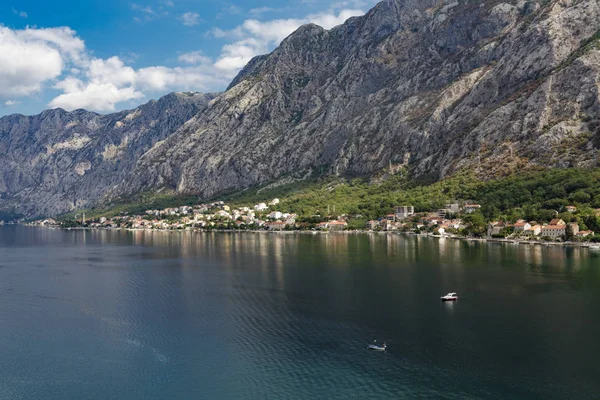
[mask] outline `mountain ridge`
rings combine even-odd
[[[600,80],[600,4],[594,0],[489,0],[476,2],[469,0],[384,0],[362,17],[354,17],[329,31],[315,25],[303,25],[271,53],[253,58],[222,94],[207,95],[195,109],[186,108],[152,140],[128,154],[126,166],[114,177],[103,176],[91,195],[91,179],[79,191],[55,179],[57,195],[47,186],[43,196],[30,198],[34,182],[19,191],[7,190],[6,180],[13,172],[0,169],[0,194],[26,202],[28,206],[0,200],[0,208],[9,203],[26,210],[66,211],[102,201],[115,201],[141,193],[163,191],[207,197],[277,182],[303,179],[320,175],[368,176],[389,167],[408,167],[414,177],[442,178],[466,169],[475,170],[480,178],[487,179],[526,170],[553,167],[597,167],[600,132]],[[91,162],[83,176],[93,176],[95,169],[106,172],[106,164]],[[169,116],[157,115],[143,122],[149,123]],[[97,147],[94,161],[106,149]],[[43,158],[49,153],[40,148],[38,155]],[[0,148],[4,144],[0,122]],[[65,201],[65,192],[74,199]]]
[[[94,204],[102,199],[110,187],[118,184],[130,174],[136,161],[155,144],[164,139],[206,106],[215,94],[172,93],[157,100],[151,101],[135,109],[104,115],[84,110],[66,111],[62,109],[47,110],[37,115],[27,116],[16,114],[0,118],[0,151],[6,156],[0,166],[0,206],[3,210],[26,215],[53,215]]]
[[[138,164],[139,178],[116,190],[116,196],[161,187],[184,193],[198,192],[203,196],[267,183],[289,174],[310,175],[315,170],[325,170],[331,174],[366,175],[387,167],[389,163],[411,166],[417,176],[427,174],[442,177],[459,170],[484,164],[482,168],[500,169],[497,164],[508,157],[515,166],[596,166],[597,150],[589,139],[581,151],[549,160],[543,147],[568,140],[580,141],[587,124],[552,126],[547,133],[542,126],[528,126],[537,115],[546,114],[564,122],[569,112],[598,114],[596,93],[580,102],[579,86],[583,78],[596,82],[598,50],[579,56],[561,72],[554,70],[600,29],[598,3],[594,1],[506,2],[410,1],[386,0],[362,17],[354,18],[329,31],[311,24],[301,27],[269,55],[256,58],[240,73],[229,90],[214,100],[208,110],[168,139],[168,144],[154,148]],[[554,109],[543,97],[563,96]]]

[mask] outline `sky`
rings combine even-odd
[[[290,0],[286,2],[271,0],[136,0],[131,2],[120,0],[14,0],[1,0],[0,5],[0,116],[15,113],[32,115],[49,108],[80,109],[106,113],[131,108],[174,91],[214,92],[224,90],[231,80],[253,56],[270,52],[286,37],[304,23],[315,23],[329,29],[354,16],[362,15],[376,4],[377,0]]]

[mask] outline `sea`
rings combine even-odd
[[[481,242],[388,234],[213,233],[91,230],[63,230],[23,226],[0,226],[0,399],[462,399],[600,399],[600,252],[582,248]],[[439,296],[457,291],[458,302],[442,303]],[[388,344],[385,352],[366,350],[373,341]]]

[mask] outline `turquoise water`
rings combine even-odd
[[[469,242],[383,235],[340,235],[229,234],[93,231],[64,231],[23,227],[1,227],[0,232],[0,399],[405,399],[597,399],[600,393],[600,256],[587,250]],[[366,344],[375,339],[388,341],[388,353],[368,352]],[[442,304],[438,298],[451,290],[462,295],[456,304]]]

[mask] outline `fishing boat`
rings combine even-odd
[[[378,344],[376,340],[371,344],[369,344],[367,348],[370,350],[379,351],[386,351],[387,346],[385,342],[382,345]]]
[[[458,298],[457,293],[455,293],[451,292],[453,293],[449,293],[446,295],[441,297],[441,301],[456,301]]]

